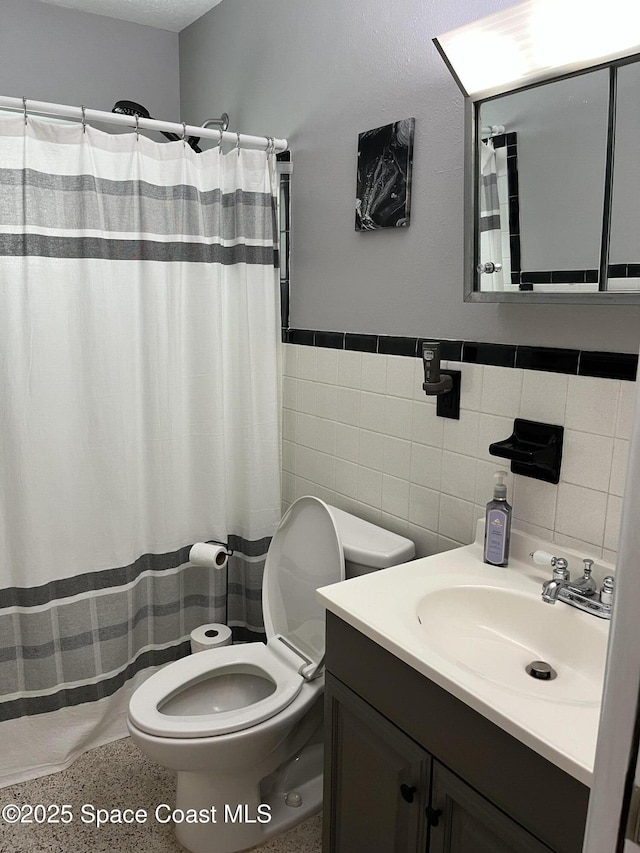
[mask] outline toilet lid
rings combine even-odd
[[[334,519],[327,505],[317,497],[305,496],[295,501],[283,517],[271,542],[265,564],[262,599],[265,628],[268,641],[277,636],[282,637],[288,646],[301,654],[311,665],[306,674],[322,665],[325,649],[325,607],[317,600],[316,591],[319,587],[344,580],[345,571],[343,550]]]
[[[167,665],[155,673],[134,691],[129,704],[129,720],[138,729],[154,736],[177,738],[199,738],[216,736],[244,730],[273,717],[294,700],[302,688],[304,678],[262,642],[229,646],[200,652]]]

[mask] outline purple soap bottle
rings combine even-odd
[[[493,476],[496,480],[493,499],[486,504],[486,515],[484,549],[484,562],[495,566],[506,567],[508,563],[511,527],[511,520],[512,508],[507,501],[507,488],[503,481],[507,475],[507,471],[499,471]]]

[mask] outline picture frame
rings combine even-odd
[[[358,139],[357,184],[356,195],[355,230],[361,232],[393,227],[408,227],[410,223],[410,197],[415,126],[415,118],[409,118],[360,133]]]

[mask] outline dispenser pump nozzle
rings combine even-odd
[[[503,480],[508,474],[508,472],[501,470],[494,473],[494,479],[496,480],[496,484],[494,488],[494,499],[501,500],[506,500],[507,494],[507,487]]]

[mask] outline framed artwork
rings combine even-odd
[[[409,118],[358,134],[357,188],[355,227],[356,231],[369,231],[389,227],[407,227],[410,223],[410,196],[415,118]]]

